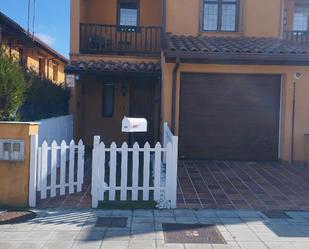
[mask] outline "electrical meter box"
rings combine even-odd
[[[0,139],[0,160],[9,161],[24,161],[24,141],[22,140],[1,139]]]

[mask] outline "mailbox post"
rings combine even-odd
[[[122,122],[122,132],[129,133],[130,139],[132,142],[133,144],[134,140],[134,133],[138,133],[147,132],[148,123],[146,119],[144,118],[134,118],[124,117],[123,121]]]

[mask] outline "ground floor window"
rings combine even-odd
[[[102,88],[102,116],[105,117],[112,117],[114,113],[114,102],[115,88],[114,84],[104,84]]]

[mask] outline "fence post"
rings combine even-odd
[[[167,144],[167,133],[166,135],[167,131],[167,124],[165,121],[163,128],[163,147],[166,148]]]
[[[168,125],[165,121],[163,128],[163,148],[167,148],[167,132],[169,128],[168,129]],[[167,164],[166,163],[166,154],[163,154],[163,163]]]
[[[29,201],[29,207],[36,207],[36,185],[37,181],[36,177],[37,171],[37,160],[38,140],[38,135],[31,135],[30,140],[30,166],[29,185],[29,198],[28,203]]]
[[[171,174],[172,178],[170,182],[171,184],[171,208],[176,208],[177,206],[177,184],[178,158],[178,138],[177,136],[173,136],[172,141],[172,171],[171,169],[172,173]]]
[[[82,191],[82,187],[84,176],[84,145],[81,139],[78,144],[78,160],[77,177],[77,192],[81,192]]]
[[[171,185],[172,187],[173,162],[173,151],[172,144],[169,142],[168,142],[166,147],[166,177],[165,196],[165,200],[167,201],[171,201],[172,199],[172,190]]]
[[[99,154],[100,140],[100,136],[95,136],[94,139],[92,157],[92,186],[91,190],[92,198],[92,208],[97,208],[98,206],[98,177],[99,159]]]

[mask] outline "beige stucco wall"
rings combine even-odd
[[[179,100],[180,72],[187,72],[223,73],[266,74],[282,74],[282,97],[280,143],[280,159],[287,161],[290,160],[291,136],[292,114],[292,102],[293,92],[294,72],[301,72],[304,76],[297,82],[296,99],[296,111],[295,134],[295,160],[303,162],[308,158],[305,153],[309,148],[306,148],[306,143],[304,134],[309,133],[309,113],[308,111],[309,101],[307,93],[309,92],[309,67],[291,66],[266,66],[244,65],[220,65],[186,64],[181,64],[179,71],[177,80],[176,107],[176,132],[178,135],[179,121]],[[167,64],[163,63],[162,103],[162,121],[171,124],[172,88],[172,75],[174,64]]]
[[[282,4],[282,0],[240,0],[240,19],[239,32],[235,33],[227,32],[204,32],[208,35],[219,35],[232,36],[238,35],[264,37],[277,37],[281,35]],[[171,32],[176,34],[197,35],[201,33],[202,1],[200,0],[167,0],[167,32]]]
[[[102,24],[112,24],[117,25],[117,0],[104,0],[106,1],[98,0],[92,0],[90,5],[88,0],[81,0],[81,4],[83,8],[80,9],[81,13],[81,22],[87,23]],[[160,0],[152,1],[154,0],[140,0],[140,26],[148,25],[151,26],[160,26],[162,22],[162,1]]]
[[[30,136],[38,134],[38,124],[9,123],[8,123],[2,122],[0,125],[0,139],[15,139],[24,141],[25,151],[25,157],[23,162],[5,161],[0,161],[0,207],[5,206],[24,207],[28,205],[29,187],[29,179],[30,157]]]
[[[59,60],[55,59],[52,60],[52,56],[47,54],[40,51],[34,51],[36,50],[32,51],[27,51],[27,52],[24,56],[26,59],[26,64],[28,68],[30,68],[38,73],[39,71],[39,57],[43,58],[45,62],[45,68],[44,66],[45,76],[47,77],[51,80],[53,81],[53,61],[55,61],[58,65],[58,80],[54,81],[54,83],[61,84],[65,82],[65,75],[64,71],[66,64]]]

